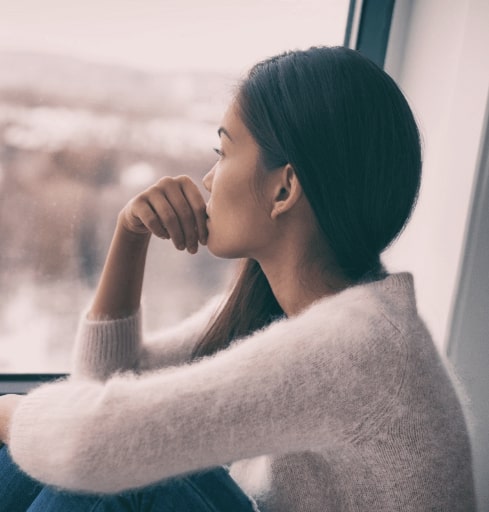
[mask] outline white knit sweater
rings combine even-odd
[[[11,427],[10,448],[13,458],[23,470],[45,483],[73,490],[110,493],[150,484],[161,479],[204,468],[231,463],[231,474],[246,492],[254,497],[262,510],[276,512],[373,511],[377,512],[472,511],[474,507],[470,449],[465,423],[457,395],[428,333],[417,313],[411,275],[398,273],[376,282],[354,286],[334,296],[323,298],[294,318],[279,320],[211,357],[188,364],[190,353],[206,324],[214,304],[156,340],[142,344],[139,315],[115,321],[82,322],[77,342],[74,372],[68,380],[44,385],[29,394],[15,413]]]

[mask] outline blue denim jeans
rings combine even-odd
[[[34,480],[19,470],[10,457],[7,449],[4,445],[0,450],[0,511],[6,512],[149,512],[252,512],[257,510],[252,503],[230,476],[225,468],[221,467],[177,478],[170,479],[146,488],[129,491],[116,495],[97,495],[77,494],[53,489]]]

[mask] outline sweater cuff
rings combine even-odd
[[[90,320],[84,315],[77,334],[75,345],[72,376],[77,377],[86,377],[104,380],[115,372],[134,369],[137,363],[141,344],[141,309],[126,318],[107,320]]]

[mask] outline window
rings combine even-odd
[[[213,163],[217,125],[231,95],[233,84],[254,62],[284,50],[322,44],[337,45],[343,42],[349,5],[349,0],[251,0],[240,2],[183,0],[132,2],[127,0],[69,3],[58,0],[23,0],[3,5],[0,20],[0,176],[0,373],[63,372],[69,370],[69,359],[80,312],[89,304],[108,248],[117,213],[131,196],[164,175],[189,174],[199,182]],[[170,324],[187,315],[228,282],[235,264],[215,258],[202,249],[196,257],[176,252],[170,243],[153,240],[150,250],[144,293],[145,320],[148,328]]]

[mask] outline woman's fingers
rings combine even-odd
[[[196,223],[198,238],[201,244],[205,245],[207,242],[208,231],[207,230],[207,223],[206,204],[203,197],[195,183],[189,178],[183,175],[182,180],[182,189],[187,200],[192,209]]]
[[[156,211],[153,209],[151,204],[146,199],[141,205],[138,211],[138,215],[140,220],[144,226],[146,230],[150,232],[160,238],[167,239],[171,238],[169,232],[161,222]]]
[[[183,251],[192,241],[186,237],[185,228],[188,218],[192,216],[190,209],[185,203],[183,195],[178,186],[174,184],[168,184],[162,189],[153,189],[149,195],[148,200],[157,218],[161,224],[167,231],[176,248]]]
[[[171,238],[176,248],[182,250],[186,248],[191,253],[197,252],[199,240],[204,245],[207,240],[205,202],[195,183],[188,176],[180,176],[175,178],[167,177],[161,179],[155,184],[129,202],[124,211],[125,227],[134,233],[145,233],[149,232],[161,238]]]
[[[172,207],[173,211],[166,211],[166,204],[161,202],[154,201],[152,204],[169,233],[177,248],[182,249],[186,248],[191,253],[197,252],[199,242],[206,243],[207,236],[205,206],[206,207],[203,197],[194,182],[188,176],[179,176],[175,178],[163,178],[160,182],[163,192],[168,203]]]

